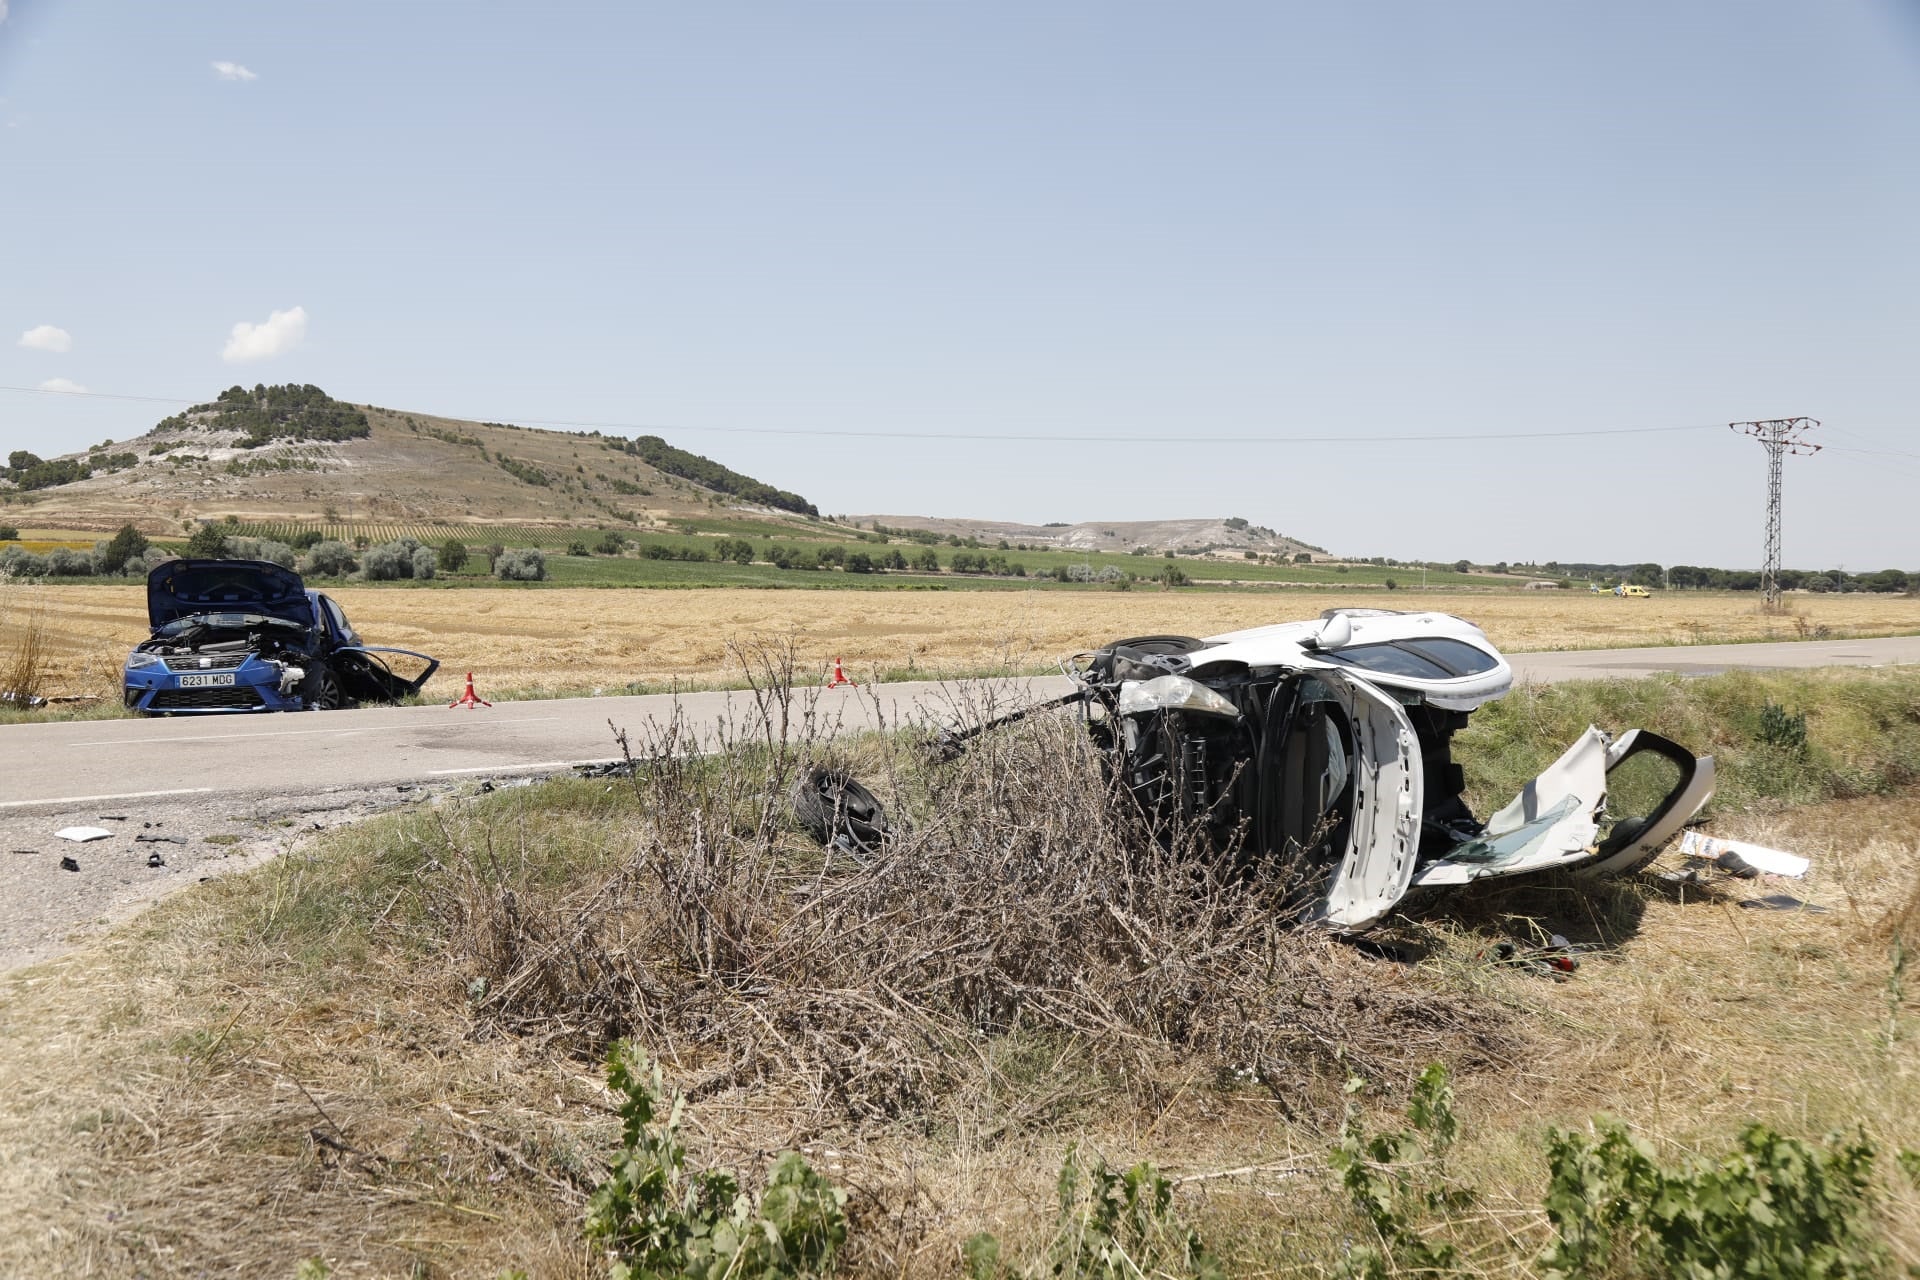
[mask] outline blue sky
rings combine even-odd
[[[200,399],[231,383],[311,381],[344,398],[473,418],[631,424],[807,495],[827,511],[959,514],[1038,521],[1236,514],[1351,554],[1758,564],[1765,458],[1725,422],[1808,413],[1830,450],[1787,467],[1786,561],[1797,566],[1920,566],[1920,2],[1609,4],[958,3],[600,4],[102,2],[5,0],[0,29],[0,385]],[[0,446],[50,453],[147,428],[167,404],[0,391]],[[1637,434],[1420,443],[1378,437],[1630,430]],[[1129,443],[958,439],[954,436],[1124,437]]]

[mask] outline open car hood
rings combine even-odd
[[[184,559],[165,562],[149,572],[147,590],[149,625],[155,631],[176,620],[197,615],[260,615],[312,628],[315,619],[301,577],[296,573],[265,561]]]

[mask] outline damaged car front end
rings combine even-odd
[[[417,652],[364,645],[335,600],[309,588],[295,572],[264,561],[187,559],[164,562],[149,573],[147,594],[150,634],[128,657],[123,676],[125,704],[132,710],[152,714],[242,713],[342,708],[361,702],[397,702],[417,692],[439,667],[438,660]]]
[[[1321,618],[1201,638],[1144,636],[1077,656],[1067,667],[1114,782],[1134,797],[1160,830],[1193,832],[1239,859],[1279,862],[1301,887],[1301,919],[1347,933],[1375,925],[1412,892],[1549,870],[1586,875],[1622,875],[1644,866],[1712,796],[1714,763],[1644,729],[1613,737],[1593,727],[1512,801],[1481,823],[1470,811],[1451,743],[1475,709],[1511,690],[1512,669],[1477,626],[1446,614],[1332,609]]]

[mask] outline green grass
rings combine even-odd
[[[1504,803],[1593,723],[1613,733],[1643,727],[1717,760],[1716,808],[1724,810],[1801,805],[1897,791],[1920,781],[1920,668],[1861,669],[1831,668],[1808,671],[1732,672],[1700,679],[1667,675],[1638,680],[1587,681],[1517,687],[1510,695],[1475,712],[1470,727],[1455,740],[1455,752],[1466,768],[1470,795],[1477,811],[1486,812]],[[1767,739],[1764,709],[1770,704],[1807,717],[1804,751]]]
[[[58,703],[39,709],[20,708],[0,702],[0,725],[45,723],[63,721],[84,721],[133,718],[133,714],[118,700],[103,698],[96,701],[70,704]]]

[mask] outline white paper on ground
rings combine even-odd
[[[68,827],[55,832],[56,837],[78,842],[87,842],[111,837],[114,833],[109,830],[97,827]]]
[[[1684,856],[1696,857],[1712,861],[1730,852],[1760,872],[1795,878],[1803,878],[1810,868],[1810,860],[1797,855],[1741,841],[1708,837],[1693,830],[1683,834],[1679,852]]]

